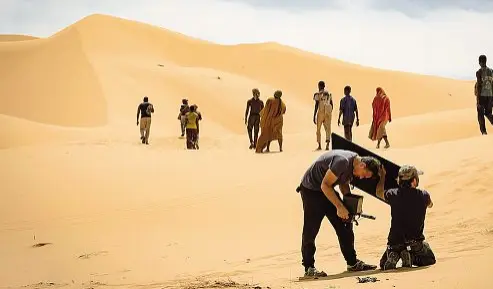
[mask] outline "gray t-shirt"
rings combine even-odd
[[[331,151],[324,153],[315,160],[305,173],[302,179],[301,185],[310,190],[321,191],[321,184],[326,172],[330,169],[338,179],[334,185],[342,184],[351,180],[353,175],[353,161],[357,154],[351,151],[343,150],[331,150]]]

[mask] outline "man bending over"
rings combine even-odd
[[[377,159],[367,156],[362,157],[352,151],[342,150],[332,150],[320,155],[307,169],[297,190],[301,195],[304,218],[303,222],[301,251],[302,255],[302,264],[305,269],[305,276],[316,277],[323,277],[328,275],[323,271],[317,270],[315,266],[315,240],[319,232],[323,220],[326,216],[335,231],[341,252],[346,262],[348,271],[360,271],[375,270],[377,266],[368,264],[358,259],[355,249],[355,239],[352,222],[349,221],[349,212],[344,205],[340,196],[333,188],[338,186],[342,194],[346,195],[351,193],[349,184],[354,177],[362,179],[376,177],[379,171],[380,163]]]

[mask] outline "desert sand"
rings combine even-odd
[[[104,15],[91,15],[47,38],[0,36],[0,237],[0,288],[207,288],[206,283],[226,280],[268,288],[492,288],[488,276],[492,271],[490,260],[493,256],[493,195],[491,191],[493,137],[480,135],[477,124],[472,82],[368,68],[273,43],[247,44],[224,46],[196,39],[154,26]],[[317,156],[312,96],[320,79],[324,79],[335,100],[336,111],[345,85],[351,85],[359,106],[361,124],[353,129],[353,141],[372,150],[376,145],[367,138],[371,117],[371,102],[377,86],[383,87],[391,99],[393,121],[387,127],[392,148],[378,152],[398,164],[411,163],[425,171],[420,186],[429,190],[436,206],[428,211],[425,234],[437,256],[437,264],[429,268],[375,274],[379,282],[358,285],[355,276],[312,282],[295,282],[303,273],[300,250],[302,221],[301,199],[295,190],[306,168]],[[287,108],[284,125],[284,152],[258,155],[250,150],[243,118],[246,103],[253,87],[259,87],[263,101],[281,88]],[[390,207],[368,195],[355,191],[365,196],[365,211],[376,216],[376,220],[362,220],[355,230],[357,255],[366,262],[377,264],[384,249],[390,221]],[[346,269],[332,226],[325,220],[317,239],[316,266],[330,274],[338,274]],[[204,119],[201,124],[200,151],[186,151],[176,116],[183,97],[198,105]],[[153,116],[149,147],[140,143],[135,111],[145,95],[157,110]],[[331,124],[334,132],[344,135],[335,115]],[[275,153],[278,145],[274,141],[270,149]]]

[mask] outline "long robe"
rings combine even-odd
[[[378,140],[385,136],[386,136],[386,129],[385,127],[388,122],[391,121],[391,117],[390,100],[383,89],[379,87],[377,89],[377,93],[373,100],[372,104],[373,112],[373,118],[369,133],[369,138],[374,141],[374,140]]]
[[[270,141],[277,140],[282,140],[283,116],[286,111],[286,106],[280,98],[271,97],[266,100],[264,108],[260,112],[260,124],[261,132],[257,142],[256,149],[256,153],[261,153]]]

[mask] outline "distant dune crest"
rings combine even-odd
[[[19,41],[23,41],[39,39],[40,38],[28,35],[7,34],[0,34],[0,42],[4,42]]]

